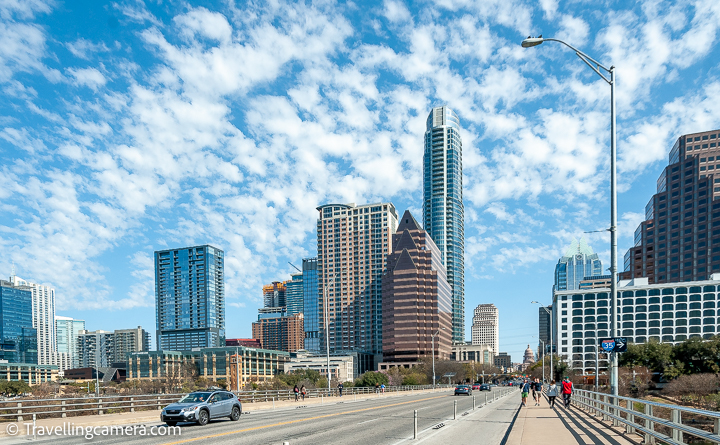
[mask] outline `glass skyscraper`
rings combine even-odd
[[[179,351],[197,348],[225,346],[224,255],[223,251],[209,245],[156,251],[155,260],[157,348],[161,350],[170,350]]]
[[[318,275],[317,258],[303,258],[302,271],[304,329],[305,336],[304,347],[307,351],[320,352],[319,327],[319,312]]]
[[[580,288],[580,282],[587,277],[598,276],[602,274],[602,264],[598,256],[587,243],[583,237],[580,240],[574,239],[556,266],[554,287],[554,291],[575,290]]]
[[[423,176],[423,217],[424,227],[440,250],[443,262],[447,270],[447,280],[452,288],[452,338],[453,342],[464,342],[464,210],[462,194],[462,143],[460,133],[460,123],[456,114],[449,107],[434,107],[427,119],[424,141]]]
[[[291,280],[285,282],[286,289],[286,293],[287,315],[294,315],[303,313],[303,302],[304,298],[303,291],[303,273],[297,273],[295,274],[291,274]]]
[[[65,353],[69,355],[71,368],[79,368],[79,358],[77,350],[77,339],[80,332],[85,330],[85,321],[62,316],[56,316],[55,320],[57,340],[57,348],[59,353]]]
[[[32,287],[16,286],[9,282],[0,280],[0,360],[6,360],[11,363],[19,363],[38,364],[37,331],[33,328],[32,295]]]

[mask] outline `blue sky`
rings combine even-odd
[[[720,56],[717,43],[720,5],[716,0],[661,2],[514,0],[406,2],[281,2],[78,1],[0,0],[0,272],[9,276],[13,261],[19,277],[56,286],[58,314],[86,319],[88,329],[118,329],[139,325],[155,331],[153,250],[209,243],[226,250],[227,337],[248,337],[261,300],[261,284],[290,277],[292,263],[315,254],[316,205],[331,202],[393,202],[400,213],[408,208],[420,219],[422,145],[425,120],[431,107],[446,104],[459,114],[462,124],[466,226],[466,330],[468,339],[472,308],[488,301],[500,307],[501,348],[518,360],[528,343],[537,344],[537,308],[530,300],[550,301],[554,264],[575,235],[608,227],[609,88],[571,52],[557,43],[524,50],[518,44],[530,34],[564,39],[617,70],[619,178],[620,260],[628,247],[675,139],[681,134],[720,128]],[[609,241],[605,232],[585,235],[608,267]]]

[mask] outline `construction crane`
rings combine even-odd
[[[291,263],[289,261],[288,264],[289,264],[299,272],[302,273],[302,270],[301,270],[297,267]]]

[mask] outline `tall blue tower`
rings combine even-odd
[[[580,240],[574,239],[563,256],[559,260],[555,270],[555,277],[554,290],[558,291],[571,290],[575,290],[580,288],[580,282],[587,277],[598,276],[602,275],[602,263],[598,256],[587,243],[583,237]]]
[[[460,133],[460,123],[456,114],[445,106],[433,108],[427,119],[424,143],[423,174],[423,217],[424,227],[440,250],[447,273],[447,280],[452,288],[452,342],[464,342],[464,210],[462,194],[462,143]]]

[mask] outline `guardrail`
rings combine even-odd
[[[639,432],[644,438],[643,444],[654,444],[656,439],[664,443],[675,445],[684,445],[684,435],[688,434],[712,443],[720,444],[720,412],[703,410],[656,402],[583,390],[576,390],[573,396],[573,402],[605,421],[612,420],[615,426],[625,425],[627,434]],[[701,423],[703,419],[713,431],[709,432],[683,423],[683,415],[687,417],[692,416],[691,422],[696,425]],[[660,417],[660,411],[667,412],[668,418]],[[657,431],[658,427],[667,431]]]
[[[121,412],[132,412],[146,410],[159,409],[178,400],[187,393],[172,394],[95,396],[87,397],[43,399],[29,399],[5,401],[0,401],[0,421],[23,421],[25,416],[39,418],[62,417],[96,414],[100,415]],[[271,402],[295,399],[294,390],[267,390],[265,391],[233,391],[242,403]],[[432,385],[418,385],[416,386],[399,386],[387,387],[383,390],[372,387],[351,387],[343,389],[343,396],[363,395],[385,393],[406,392],[433,389]],[[339,389],[317,388],[307,390],[305,398],[321,398],[339,396]],[[455,386],[436,385],[437,390]]]

